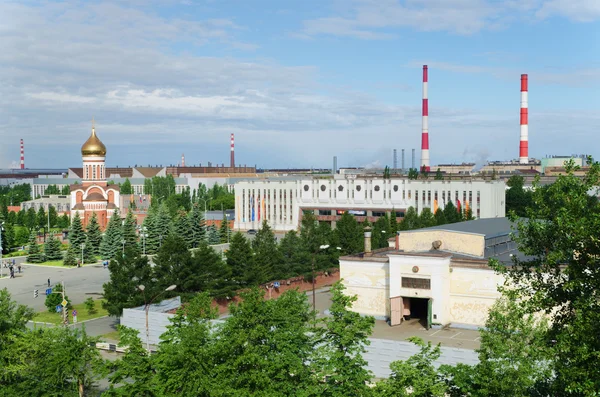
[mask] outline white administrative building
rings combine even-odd
[[[450,202],[462,208],[469,208],[475,218],[493,218],[505,216],[505,183],[501,181],[486,181],[480,180],[456,181],[389,179],[362,177],[351,178],[337,177],[275,177],[261,180],[251,179],[238,181],[235,185],[236,229],[241,230],[258,229],[265,219],[273,230],[282,231],[297,230],[304,211],[312,211],[321,222],[330,222],[333,227],[343,212],[347,211],[356,216],[359,222],[368,221],[373,222],[381,215],[394,213],[400,221],[408,207],[414,207],[419,214],[425,207],[434,211],[438,208],[442,209]]]

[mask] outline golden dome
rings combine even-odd
[[[95,132],[95,128],[93,126],[91,135],[88,139],[83,145],[81,149],[82,156],[106,156],[106,148],[104,144],[100,141]]]

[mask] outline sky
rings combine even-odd
[[[213,0],[17,1],[0,0],[0,168],[7,168],[19,162],[19,139],[24,138],[27,168],[64,168],[81,166],[80,148],[90,134],[92,116],[96,121],[96,132],[107,147],[107,166],[177,165],[185,153],[186,165],[229,164],[229,134],[235,133],[237,163],[267,168],[331,167],[333,155],[338,157],[338,166],[393,166],[393,149],[406,151],[406,167],[410,166],[412,149],[416,149],[416,164],[420,163],[422,65],[429,65],[429,132],[431,164],[517,159],[519,142],[520,74],[529,75],[529,157],[580,154],[600,155],[600,0]]]

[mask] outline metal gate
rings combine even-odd
[[[403,307],[403,298],[401,297],[393,297],[395,298],[390,298],[391,308],[391,320],[390,324],[391,326],[400,325],[402,321]]]

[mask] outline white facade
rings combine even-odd
[[[274,230],[282,231],[295,230],[299,225],[302,211],[306,209],[358,210],[373,211],[404,211],[413,206],[419,214],[423,208],[443,208],[450,201],[457,205],[459,200],[463,208],[468,205],[475,218],[505,217],[505,183],[501,181],[452,181],[360,178],[340,179],[306,178],[287,180],[270,179],[266,180],[247,180],[235,183],[236,212],[236,228],[242,230],[257,229],[265,219]]]

